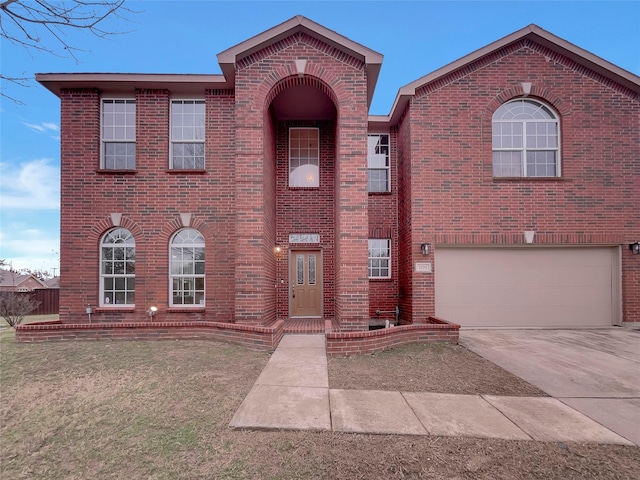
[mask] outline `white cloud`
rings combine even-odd
[[[4,209],[33,209],[37,210],[50,209],[58,209],[60,204],[60,171],[58,166],[52,164],[52,159],[42,158],[16,165],[12,165],[8,163],[0,163],[0,203]]]
[[[58,132],[59,130],[59,128],[57,124],[53,123],[43,122],[42,125],[46,129]]]
[[[26,126],[32,130],[43,133],[48,132],[59,132],[59,127],[56,123],[48,122],[44,122],[37,124],[26,122],[21,122]]]
[[[34,229],[27,229],[23,230],[11,230],[10,235],[5,232],[0,233],[0,244],[2,248],[0,254],[0,258],[11,264],[13,268],[19,269],[26,268],[34,270],[39,269],[50,270],[54,268],[59,271],[59,247],[60,243],[58,235],[51,235],[45,231]]]

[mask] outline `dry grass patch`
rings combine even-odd
[[[483,394],[513,396],[547,396],[543,391],[465,348],[459,345],[443,344],[409,344],[374,354],[341,358],[329,358],[329,382],[332,389],[361,389],[462,394]]]
[[[15,344],[12,331],[0,332],[1,389],[0,479],[397,479],[422,478],[492,479],[537,478],[580,479],[584,478],[635,479],[640,469],[640,449],[613,445],[548,443],[459,438],[365,435],[292,431],[274,432],[232,430],[227,425],[268,360],[270,355],[212,341],[118,342],[74,342],[31,344]],[[377,373],[390,386],[395,369],[383,369]],[[383,355],[400,365],[404,350]],[[373,358],[361,357],[363,364]]]

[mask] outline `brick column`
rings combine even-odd
[[[336,317],[342,331],[363,330],[368,329],[369,297],[368,260],[368,203],[367,180],[367,127],[365,106],[361,122],[355,122],[351,116],[347,122],[341,118],[337,129],[336,190]],[[344,115],[342,108],[338,116]]]
[[[93,179],[100,165],[100,92],[96,89],[63,89],[60,94],[61,104],[61,191],[60,292],[60,320],[65,323],[86,323],[85,307],[88,302],[96,307],[98,300],[98,280],[96,276],[84,275],[85,270],[94,270],[98,264],[98,250],[94,244],[87,248],[85,240],[91,233],[91,227],[95,217],[86,205],[97,194],[93,188],[85,188],[82,182]]]

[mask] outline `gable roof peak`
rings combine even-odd
[[[371,101],[381,66],[383,55],[360,44],[301,15],[296,15],[288,20],[248,39],[218,54],[217,58],[225,78],[233,84],[235,79],[236,65],[238,61],[281,40],[298,32],[303,32],[327,44],[364,62],[367,74],[369,104]]]
[[[640,93],[640,77],[605,60],[578,46],[551,33],[539,26],[533,23],[462,57],[400,88],[386,121],[381,123],[396,124],[410,99],[415,94],[417,89],[431,82],[435,81],[484,57],[506,46],[524,39],[528,39],[552,50],[601,75],[614,81],[636,93]]]

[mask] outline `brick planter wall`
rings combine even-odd
[[[345,356],[374,353],[393,347],[409,343],[433,343],[437,342],[452,343],[458,343],[459,335],[459,325],[434,317],[429,317],[427,323],[407,325],[368,331],[326,333],[326,350],[328,356]]]
[[[37,324],[23,325],[16,326],[16,340],[20,342],[39,342],[73,340],[168,340],[179,339],[202,340],[219,340],[259,350],[274,350],[284,334],[283,321],[278,321],[267,327],[216,322],[144,322],[85,324],[64,324],[60,322],[45,322]]]

